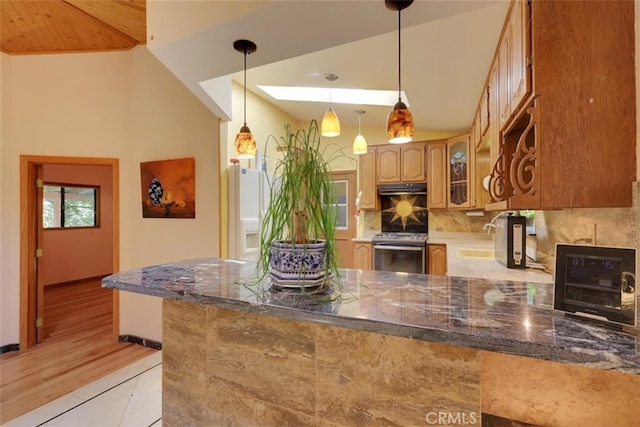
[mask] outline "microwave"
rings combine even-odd
[[[557,244],[554,283],[554,309],[601,322],[636,326],[637,320],[636,250],[631,248],[561,244]]]

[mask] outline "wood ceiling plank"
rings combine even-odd
[[[136,45],[137,41],[93,17],[72,5],[61,0],[35,1],[23,1],[1,0],[0,5],[0,10],[2,29],[0,48],[3,52],[11,54],[28,54],[132,49]]]
[[[26,12],[24,5],[16,1],[0,1],[0,23],[2,26],[2,30],[0,43],[0,47],[3,52],[10,52],[13,50],[23,51],[28,50],[33,42],[29,37],[33,24],[33,20]]]
[[[100,0],[96,1],[88,0],[66,0],[64,1],[95,17],[101,21],[134,39],[139,43],[146,44],[146,0],[118,0],[108,1]]]

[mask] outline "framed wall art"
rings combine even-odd
[[[195,218],[195,158],[190,158],[144,162],[140,163],[142,207],[143,218]]]

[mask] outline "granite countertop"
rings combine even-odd
[[[294,291],[271,290],[269,279],[253,287],[239,284],[255,274],[255,263],[213,258],[205,258],[145,267],[115,274],[102,279],[104,287],[238,310],[253,312],[427,341],[524,356],[640,375],[640,355],[637,344],[639,333],[635,327],[628,333],[619,332],[597,325],[568,318],[552,308],[552,285],[548,283],[525,282],[345,269],[341,270],[344,292],[331,302],[322,302],[328,295],[310,296]]]

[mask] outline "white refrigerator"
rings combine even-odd
[[[268,175],[261,170],[244,168],[236,164],[228,167],[228,195],[229,200],[228,209],[229,229],[228,242],[229,258],[243,260],[257,260],[260,246],[260,230],[264,213],[269,203],[270,191]]]

